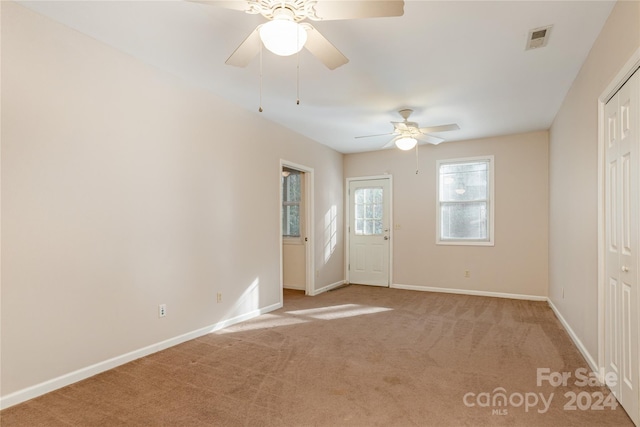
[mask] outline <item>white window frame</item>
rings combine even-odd
[[[482,246],[494,246],[494,220],[495,206],[494,185],[495,181],[494,166],[494,155],[484,156],[436,160],[436,245]],[[469,163],[471,162],[488,162],[489,170],[488,196],[486,201],[487,205],[487,215],[488,231],[486,240],[462,239],[441,239],[441,213],[440,190],[440,167],[444,164]]]

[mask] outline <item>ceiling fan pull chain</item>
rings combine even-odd
[[[259,107],[258,111],[263,113],[262,102],[262,96],[263,76],[263,63],[262,59],[263,55],[263,44],[264,43],[260,42],[259,64]]]
[[[420,173],[419,172],[419,161],[418,150],[419,144],[416,144],[415,148],[416,150],[416,174]]]
[[[296,88],[297,92],[297,96],[296,105],[300,105],[300,52],[299,50],[296,54],[297,63]],[[297,42],[299,45],[299,34],[297,34]]]

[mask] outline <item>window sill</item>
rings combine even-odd
[[[435,241],[437,245],[450,246],[495,246],[494,241],[464,241],[460,240],[450,241],[439,241]]]

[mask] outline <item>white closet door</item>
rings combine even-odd
[[[609,385],[618,400],[636,424],[640,426],[640,361],[638,349],[639,331],[640,327],[638,313],[640,306],[640,298],[638,292],[638,273],[639,259],[638,252],[640,213],[639,207],[640,189],[639,161],[640,135],[640,111],[638,107],[640,96],[640,73],[636,72],[608,103],[605,108],[606,120],[605,177],[606,219],[606,252],[605,331],[605,369],[607,374],[614,374],[618,381]]]

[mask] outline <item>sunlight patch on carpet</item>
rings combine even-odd
[[[263,329],[300,324],[310,322],[307,320],[291,317],[284,317],[279,315],[269,314],[265,314],[254,320],[250,320],[224,329],[216,332],[218,334],[233,333],[243,331]]]
[[[286,314],[308,317],[321,320],[328,320],[352,317],[363,315],[374,314],[382,312],[391,311],[391,308],[383,307],[367,306],[355,304],[345,304],[343,305],[333,306],[310,309],[303,310],[287,311]]]

